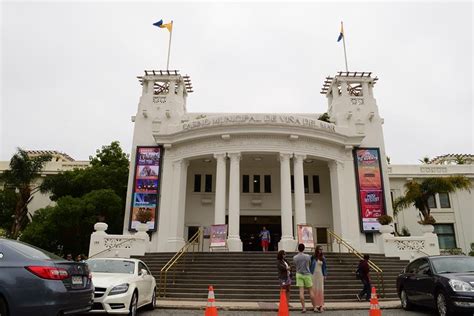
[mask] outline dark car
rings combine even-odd
[[[93,303],[93,287],[89,270],[87,264],[69,261],[36,247],[17,241],[0,238],[0,316],[41,315],[50,316],[74,314],[90,310]]]
[[[463,312],[474,313],[474,257],[460,256],[431,256],[419,258],[411,262],[401,273],[397,279],[397,289],[401,302],[402,307],[407,310],[414,305],[418,305],[430,307],[436,309],[439,315],[443,316],[448,315],[456,315]]]

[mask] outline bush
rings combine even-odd
[[[381,215],[381,216],[377,218],[377,221],[382,225],[387,225],[393,222],[393,218],[391,216],[387,215]]]
[[[402,227],[401,237],[402,236],[407,236],[405,237],[411,236],[411,235],[407,227],[406,226]]]
[[[474,243],[471,243],[471,251],[469,252],[469,256],[474,256]]]
[[[423,218],[424,219],[418,222],[418,223],[422,225],[433,225],[437,222],[436,221],[432,215],[428,215],[427,217]]]

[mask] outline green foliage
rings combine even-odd
[[[0,190],[0,227],[4,232],[5,236],[8,236],[13,223],[15,208],[18,197],[18,194],[11,188],[5,188],[2,190]]]
[[[24,241],[49,251],[60,254],[69,253],[87,253],[89,246],[90,236],[93,231],[93,225],[99,221],[106,221],[109,225],[108,233],[121,233],[122,229],[122,212],[123,210],[121,198],[112,190],[107,189],[103,190],[95,190],[79,198],[68,196],[62,197],[57,200],[57,205],[48,207],[37,211],[33,217],[32,221],[24,231],[20,238]]]
[[[410,181],[405,184],[405,195],[395,199],[393,206],[395,215],[402,210],[407,208],[413,205],[420,213],[423,217],[421,223],[424,224],[432,224],[436,221],[434,219],[430,214],[430,210],[428,202],[428,199],[435,194],[444,192],[449,193],[459,190],[470,190],[471,186],[470,180],[464,176],[451,176],[449,177],[436,177],[423,179],[421,182],[414,180]]]
[[[402,227],[402,231],[400,235],[403,236],[411,236],[411,235],[407,227],[403,226],[405,227]]]
[[[387,225],[393,222],[393,218],[391,216],[387,215],[382,215],[378,217],[377,220],[381,225]]]
[[[421,159],[418,160],[423,164],[430,164],[430,158],[427,156],[426,156]]]
[[[474,243],[472,243],[470,244],[471,248],[471,251],[469,252],[469,256],[474,256]]]
[[[318,120],[319,120],[330,123],[330,118],[327,112],[323,113],[323,114],[319,116]]]

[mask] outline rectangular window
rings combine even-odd
[[[205,192],[212,192],[212,175],[208,174],[206,174],[205,177]]]
[[[390,191],[390,193],[392,205],[394,204],[394,192],[392,191]]]
[[[428,200],[428,205],[430,209],[432,209],[437,208],[436,203],[435,196],[433,195],[429,197]]]
[[[440,249],[450,249],[457,248],[456,243],[454,228],[453,224],[435,224],[434,227],[435,227],[434,232],[438,237],[439,245]]]
[[[372,233],[365,233],[366,244],[367,243],[374,243],[374,234]]]
[[[271,193],[271,175],[264,175],[264,192],[267,193]]]
[[[309,179],[307,175],[304,175],[304,191],[305,193],[309,193]]]
[[[449,195],[448,193],[439,193],[439,196],[440,208],[451,208],[450,202]]]
[[[201,192],[201,175],[199,174],[195,174],[194,179],[194,192]]]
[[[253,192],[256,193],[260,193],[260,175],[254,175],[253,178]]]
[[[291,180],[291,193],[294,193],[294,175],[291,175],[290,182]]]
[[[320,193],[320,189],[319,176],[315,175],[313,175],[313,193]]]
[[[249,175],[243,175],[242,178],[242,192],[245,193],[249,193]]]
[[[318,228],[317,226],[316,231],[316,242],[319,244],[326,244],[328,243],[327,228]]]

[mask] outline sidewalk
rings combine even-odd
[[[215,304],[219,310],[229,310],[252,311],[269,311],[278,310],[278,302],[217,302]],[[157,299],[157,308],[166,309],[195,309],[193,310],[205,309],[208,301],[183,301],[163,300]],[[370,309],[370,302],[329,302],[325,304],[325,310],[354,310],[359,309],[366,310]],[[379,301],[379,305],[381,309],[391,309],[400,308],[400,301]],[[301,310],[301,303],[290,302],[290,310]],[[310,301],[306,302],[306,308],[311,307]]]

